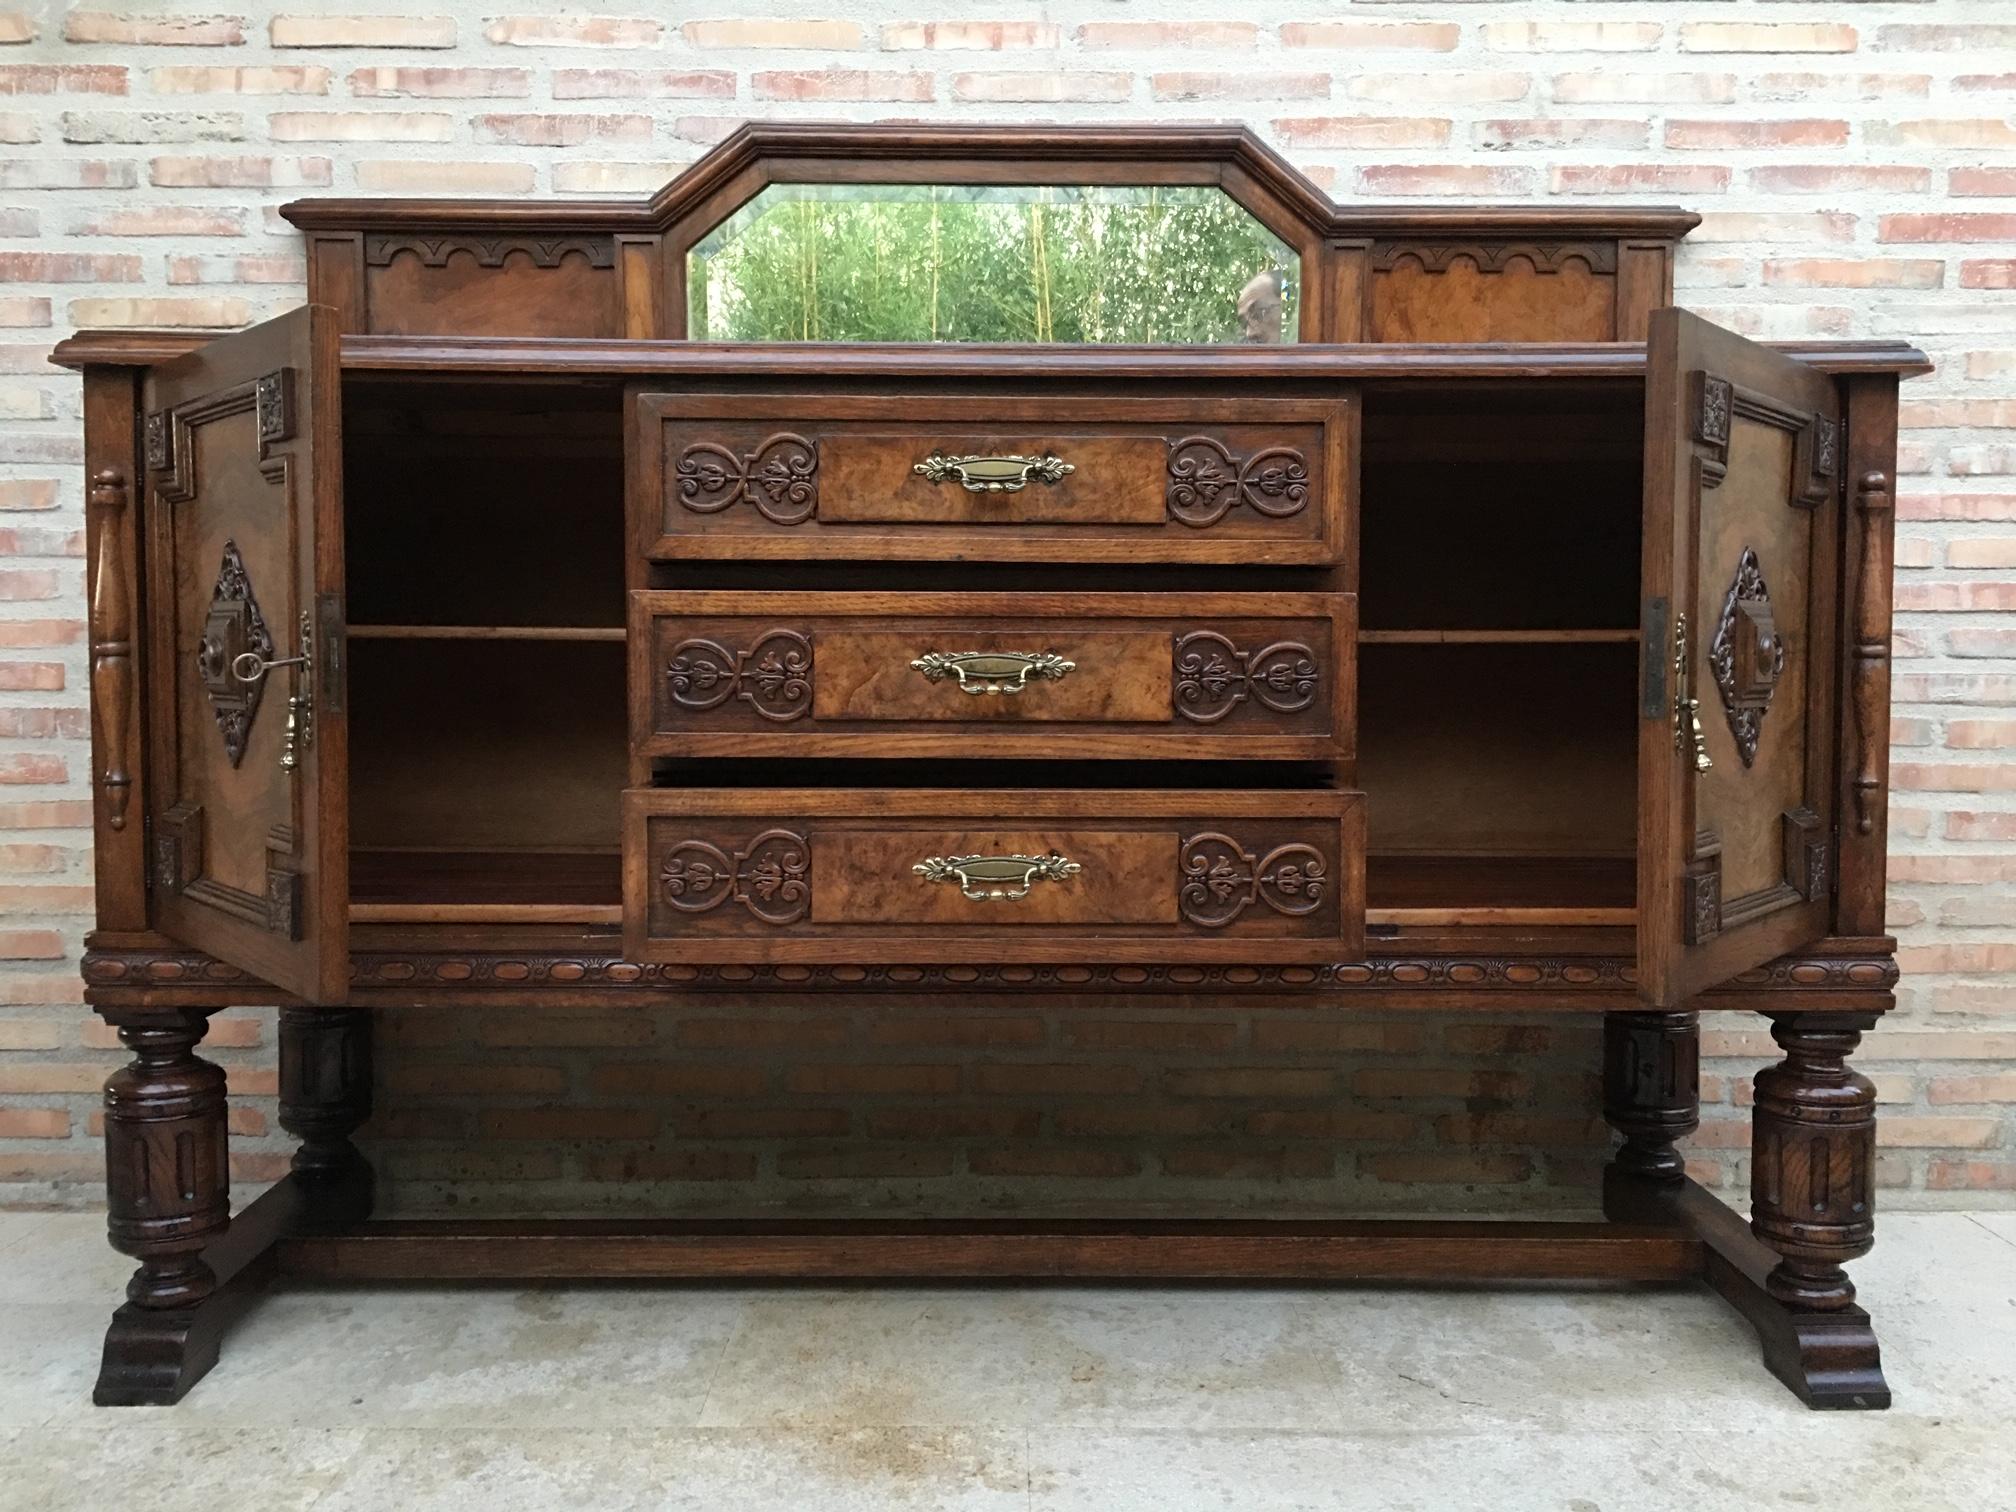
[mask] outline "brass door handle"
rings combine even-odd
[[[313,742],[314,629],[311,614],[304,609],[299,616],[299,655],[289,658],[265,659],[255,651],[242,652],[230,662],[230,673],[238,681],[248,685],[260,683],[274,668],[300,667],[294,692],[288,698],[288,711],[283,731],[283,747],[278,764],[283,771],[293,772],[298,768],[300,748]]]
[[[930,857],[912,867],[913,872],[929,882],[957,881],[963,896],[972,901],[1015,901],[1025,898],[1038,880],[1062,881],[1081,872],[1081,865],[1054,851],[1040,858],[1026,855]]]
[[[913,473],[935,484],[954,478],[966,491],[978,493],[1008,493],[1020,491],[1032,480],[1054,485],[1076,468],[1050,452],[1039,456],[1009,455],[973,455],[950,457],[934,450],[927,458],[913,466]]]
[[[1687,616],[1681,613],[1676,620],[1674,634],[1674,675],[1675,683],[1673,721],[1675,749],[1685,755],[1690,753],[1695,773],[1705,773],[1713,768],[1699,714],[1700,701],[1693,693]]]
[[[955,677],[960,690],[970,695],[1018,695],[1033,678],[1060,680],[1076,669],[1076,663],[1050,652],[932,652],[923,653],[909,665],[933,683]]]

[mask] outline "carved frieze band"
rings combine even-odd
[[[664,671],[669,699],[675,706],[694,711],[712,710],[734,698],[747,702],[759,716],[775,722],[792,722],[810,712],[814,663],[813,643],[808,633],[778,627],[761,633],[747,649],[733,650],[711,639],[686,639],[673,648]]]
[[[1327,965],[1234,964],[926,965],[795,964],[784,966],[725,966],[631,961],[605,952],[354,951],[350,975],[355,990],[509,993],[546,989],[648,994],[703,991],[1034,992],[1119,990],[1181,992],[1373,991],[1501,995],[1513,1003],[1536,991],[1629,998],[1636,982],[1634,961],[1620,956],[1501,956],[1405,954]],[[271,1003],[272,988],[241,969],[198,951],[171,947],[97,948],[85,952],[80,970],[88,987],[100,994],[152,992],[229,993],[232,1001]],[[1705,995],[1714,999],[1766,993],[1887,994],[1899,981],[1895,960],[1887,955],[1789,956],[1743,972]]]
[[[401,254],[411,254],[429,268],[444,268],[455,255],[468,255],[482,268],[500,268],[512,256],[523,255],[539,268],[556,268],[569,255],[582,257],[594,268],[614,268],[614,247],[611,238],[585,236],[547,237],[401,234],[374,233],[365,237],[365,263],[370,266],[388,266]]]
[[[1375,243],[1370,266],[1377,272],[1390,272],[1401,263],[1412,259],[1428,273],[1445,273],[1458,260],[1468,261],[1483,273],[1502,273],[1513,261],[1525,261],[1541,274],[1559,274],[1569,262],[1580,262],[1592,273],[1615,274],[1617,266],[1616,242],[1607,240],[1577,241],[1520,241],[1490,242],[1471,239],[1454,239],[1445,241],[1416,240]]]
[[[731,855],[712,843],[696,839],[681,840],[668,847],[659,859],[656,881],[659,898],[667,906],[684,913],[707,913],[732,900],[745,908],[755,918],[770,925],[787,925],[804,918],[810,906],[810,849],[804,835],[775,828],[759,834]]]
[[[1174,710],[1179,717],[1207,725],[1224,719],[1249,698],[1278,713],[1299,713],[1314,706],[1321,676],[1314,650],[1300,642],[1280,641],[1249,653],[1238,648],[1229,638],[1212,631],[1196,631],[1177,638],[1173,647]]]
[[[1326,859],[1315,847],[1300,843],[1281,844],[1258,858],[1233,837],[1217,832],[1207,832],[1185,838],[1179,849],[1179,912],[1186,921],[1205,928],[1222,928],[1232,923],[1257,902],[1285,916],[1305,916],[1319,910],[1331,883]]]
[[[712,514],[744,501],[773,523],[787,526],[801,524],[817,515],[819,450],[816,441],[788,431],[768,437],[748,452],[739,452],[713,442],[696,442],[685,447],[676,461],[677,495],[683,508],[695,513]]]
[[[1284,519],[1305,509],[1309,498],[1307,461],[1300,450],[1285,446],[1267,447],[1242,455],[1210,436],[1194,435],[1173,442],[1168,448],[1166,500],[1169,515],[1185,525],[1201,528],[1215,524],[1236,506],[1244,505],[1265,516]]]
[[[1787,654],[1783,636],[1776,626],[1772,604],[1756,551],[1746,545],[1740,555],[1737,570],[1727,590],[1718,624],[1708,651],[1708,660],[1742,764],[1747,768],[1755,763],[1764,717],[1785,667]]]

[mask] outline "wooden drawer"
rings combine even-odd
[[[924,397],[909,395],[680,395],[640,391],[632,396],[631,485],[641,551],[649,558],[824,558],[1324,564],[1343,559],[1355,481],[1356,396],[1348,391],[1333,398],[1120,398],[1083,395]]]
[[[1363,808],[1358,792],[1070,791],[870,789],[649,789],[624,795],[625,952],[633,960],[704,963],[1187,962],[1328,962],[1363,957]]]
[[[631,724],[634,749],[650,756],[1076,757],[1348,760],[1352,753],[1356,597],[1339,594],[1186,594],[770,593],[679,591],[631,594]]]

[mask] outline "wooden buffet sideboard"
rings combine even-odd
[[[1706,1280],[1756,1325],[1769,1367],[1814,1407],[1887,1405],[1875,1338],[1843,1266],[1872,1244],[1873,1088],[1846,1060],[1894,999],[1893,941],[1883,935],[1891,555],[1898,380],[1928,365],[1900,344],[1761,345],[1670,307],[1674,248],[1696,218],[1677,209],[1338,206],[1248,134],[1214,128],[747,127],[647,201],[302,200],[283,211],[308,240],[309,306],[237,335],[83,332],[57,353],[84,372],[97,893],[86,996],[134,1053],[105,1088],[111,1242],[139,1265],[107,1336],[98,1402],[174,1402],[212,1365],[232,1314],[273,1273],[352,1278],[700,1276]],[[371,1114],[373,1010],[650,1002],[718,993],[1035,994],[1065,1009],[1137,996],[1297,998],[1317,1011],[1601,1013],[1605,1115],[1617,1133],[1599,1223],[1130,1221],[497,1223],[372,1220],[373,1175],[350,1137]],[[1758,1077],[1749,1224],[1685,1176],[1703,1009],[1766,1015],[1785,1057]],[[289,1178],[229,1215],[224,1072],[195,1052],[219,1007],[279,1003],[280,1122],[301,1141]]]

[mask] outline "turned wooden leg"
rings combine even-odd
[[[192,1053],[207,1030],[207,1010],[180,1010],[117,1020],[119,1036],[135,1058],[110,1076],[104,1089],[109,1239],[114,1248],[140,1262],[126,1290],[132,1305],[163,1310],[189,1307],[212,1294],[217,1279],[200,1253],[229,1223],[225,1080],[222,1069]]]
[[[1753,1133],[1752,1230],[1782,1258],[1767,1280],[1769,1294],[1790,1308],[1833,1313],[1852,1307],[1856,1291],[1843,1266],[1872,1249],[1875,1132],[1873,1084],[1845,1064],[1872,1020],[1864,1016],[1794,1013],[1774,1016],[1772,1033],[1786,1059],[1757,1074]]]
[[[301,1142],[292,1162],[293,1175],[303,1194],[305,1226],[320,1229],[350,1227],[369,1217],[374,1201],[374,1173],[350,1137],[372,1112],[371,1014],[366,1009],[283,1008],[279,1017],[279,1122]]]
[[[1699,1122],[1699,1017],[1691,1011],[1610,1013],[1604,1019],[1604,1117],[1625,1141],[1613,1156],[1612,1169],[1625,1177],[1662,1183],[1678,1182],[1685,1174],[1685,1160],[1675,1143],[1695,1131]]]

